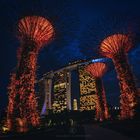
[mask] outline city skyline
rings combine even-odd
[[[55,0],[54,1],[48,0],[46,1],[44,0],[32,2],[25,2],[16,0],[12,1],[7,0],[5,1],[1,1],[1,17],[2,17],[0,29],[1,29],[1,45],[2,49],[0,57],[1,57],[0,78],[1,78],[0,83],[1,94],[0,103],[1,104],[0,109],[6,108],[6,106],[8,101],[7,96],[7,88],[12,70],[14,70],[16,63],[16,50],[19,45],[18,41],[15,34],[16,27],[19,19],[26,15],[32,15],[36,14],[45,17],[49,18],[53,24],[56,30],[56,37],[53,42],[49,44],[48,48],[46,48],[40,53],[38,64],[39,66],[37,76],[39,80],[45,72],[53,70],[58,69],[66,65],[71,62],[83,59],[97,58],[101,57],[98,52],[98,45],[106,36],[115,32],[116,31],[121,32],[127,32],[127,29],[130,29],[132,33],[134,32],[136,36],[136,41],[135,48],[128,54],[131,66],[133,68],[133,72],[136,78],[137,87],[140,87],[140,80],[139,66],[137,65],[140,61],[139,56],[139,50],[140,46],[139,35],[140,31],[139,29],[140,17],[138,8],[137,3],[130,4],[129,2],[114,5],[113,3],[108,3],[100,5],[100,3],[96,2],[86,1],[61,1],[61,4]],[[119,101],[119,88],[118,83],[114,69],[113,69],[103,77],[107,93],[107,98],[110,103],[116,105]],[[57,2],[57,8],[53,5]],[[107,8],[108,5],[111,8]],[[107,84],[110,83],[110,86]]]

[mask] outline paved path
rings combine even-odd
[[[135,140],[132,138],[130,138],[119,133],[111,130],[109,129],[103,128],[96,125],[84,125],[85,131],[85,140]]]

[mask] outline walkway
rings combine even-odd
[[[130,138],[119,133],[111,130],[109,129],[103,128],[96,125],[84,125],[85,131],[85,140],[135,140],[132,138]]]

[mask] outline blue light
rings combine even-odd
[[[90,61],[94,63],[99,62],[107,62],[108,60],[108,58],[100,58],[98,59],[94,59]]]

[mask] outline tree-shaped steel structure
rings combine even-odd
[[[50,22],[46,19],[42,17],[36,16],[27,16],[19,21],[18,26],[17,32],[17,36],[20,41],[21,45],[18,51],[18,59],[17,70],[15,74],[12,74],[11,83],[9,87],[9,101],[7,113],[7,122],[10,129],[13,128],[10,126],[14,126],[15,120],[16,119],[20,120],[20,122],[25,122],[18,125],[23,124],[27,126],[38,126],[40,122],[40,118],[37,109],[37,103],[35,95],[35,87],[36,71],[37,57],[39,53],[40,49],[41,49],[52,39],[54,35],[54,31],[53,27]]]
[[[102,78],[102,77],[105,73],[107,69],[107,65],[106,64],[101,62],[96,62],[98,63],[94,63],[90,64],[85,68],[87,72],[88,72],[95,78],[96,84],[96,92],[98,99],[97,103],[96,104],[96,119],[102,121],[105,119],[108,119],[109,117],[109,115],[107,103],[105,92],[101,78]]]
[[[133,42],[129,35],[123,34],[116,34],[112,35],[103,40],[100,46],[100,51],[102,55],[112,59],[115,66],[116,71],[118,76],[120,88],[121,96],[120,94],[121,114],[121,119],[126,119],[131,118],[134,116],[135,112],[135,108],[137,104],[138,100],[137,95],[137,91],[134,79],[128,61],[127,57],[127,53],[133,46]]]

